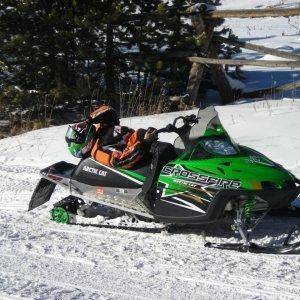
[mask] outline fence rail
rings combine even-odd
[[[190,62],[204,64],[224,65],[239,66],[248,65],[252,66],[271,67],[283,67],[296,68],[300,68],[300,61],[274,61],[260,60],[228,59],[206,58],[208,57],[189,57],[188,59]]]
[[[275,17],[286,17],[299,16],[300,14],[300,7],[298,8],[293,8],[283,9],[279,8],[265,9],[254,9],[232,10],[216,10],[210,13],[211,14],[204,15],[204,18],[212,19],[225,18],[254,18]],[[244,1],[246,0],[242,0],[240,1]]]
[[[279,50],[263,46],[245,42],[238,40],[234,40],[226,38],[219,36],[214,36],[213,40],[218,42],[225,43],[231,45],[236,46],[250,50],[255,51],[262,53],[268,54],[279,57],[284,58],[291,60],[300,60],[300,55]]]

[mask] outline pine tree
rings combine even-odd
[[[3,12],[0,16],[0,30],[3,35],[1,40],[0,51],[6,55],[5,63],[7,64],[10,74],[8,81],[11,85],[17,86],[23,90],[37,90],[41,93],[51,93],[51,91],[60,97],[72,97],[76,88],[78,77],[82,76],[82,71],[86,63],[86,59],[91,57],[96,58],[95,43],[98,39],[96,32],[91,29],[95,18],[93,11],[97,3],[86,5],[84,1],[66,1],[64,6],[60,1],[47,1],[31,0],[29,1],[6,1],[0,5]]]
[[[120,91],[128,92],[134,83],[141,89],[147,90],[148,82],[160,82],[154,93],[158,93],[163,85],[171,95],[184,93],[191,64],[184,58],[175,57],[171,54],[182,52],[201,55],[200,41],[187,19],[179,16],[177,12],[186,10],[186,0],[174,0],[168,4],[163,0],[93,0],[89,1],[71,0],[24,0],[3,0],[0,4],[0,102],[5,105],[26,107],[43,103],[45,95],[62,103],[67,101],[75,103],[77,99],[98,98],[101,90],[101,97],[111,103],[114,107],[118,108]],[[236,49],[219,46],[216,50],[224,55],[231,55]],[[126,21],[126,17],[140,13],[146,17],[133,21]],[[152,13],[157,14],[155,18],[149,17]]]

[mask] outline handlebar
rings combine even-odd
[[[191,127],[191,125],[198,123],[198,119],[197,119],[196,115],[193,114],[185,117],[182,116],[175,118],[172,124],[169,124],[165,127],[160,129],[156,132],[157,134],[162,133],[169,133],[174,132],[178,134],[179,135],[183,132],[187,130]],[[176,127],[176,125],[179,120],[182,120],[184,124],[180,127]]]

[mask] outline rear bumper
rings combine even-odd
[[[76,166],[76,165],[62,161],[59,162],[45,168],[40,171],[41,176],[51,181],[58,182],[62,179],[65,178],[70,179],[74,170],[75,170]]]

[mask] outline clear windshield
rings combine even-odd
[[[219,119],[218,114],[214,107],[212,106],[211,106],[199,111],[197,116],[198,120],[198,123],[194,124],[190,130],[183,135],[178,137],[174,142],[174,146],[178,153],[182,152],[188,149],[194,145],[198,140],[201,136],[202,138],[209,128],[214,128],[219,125],[221,126],[221,123]]]

